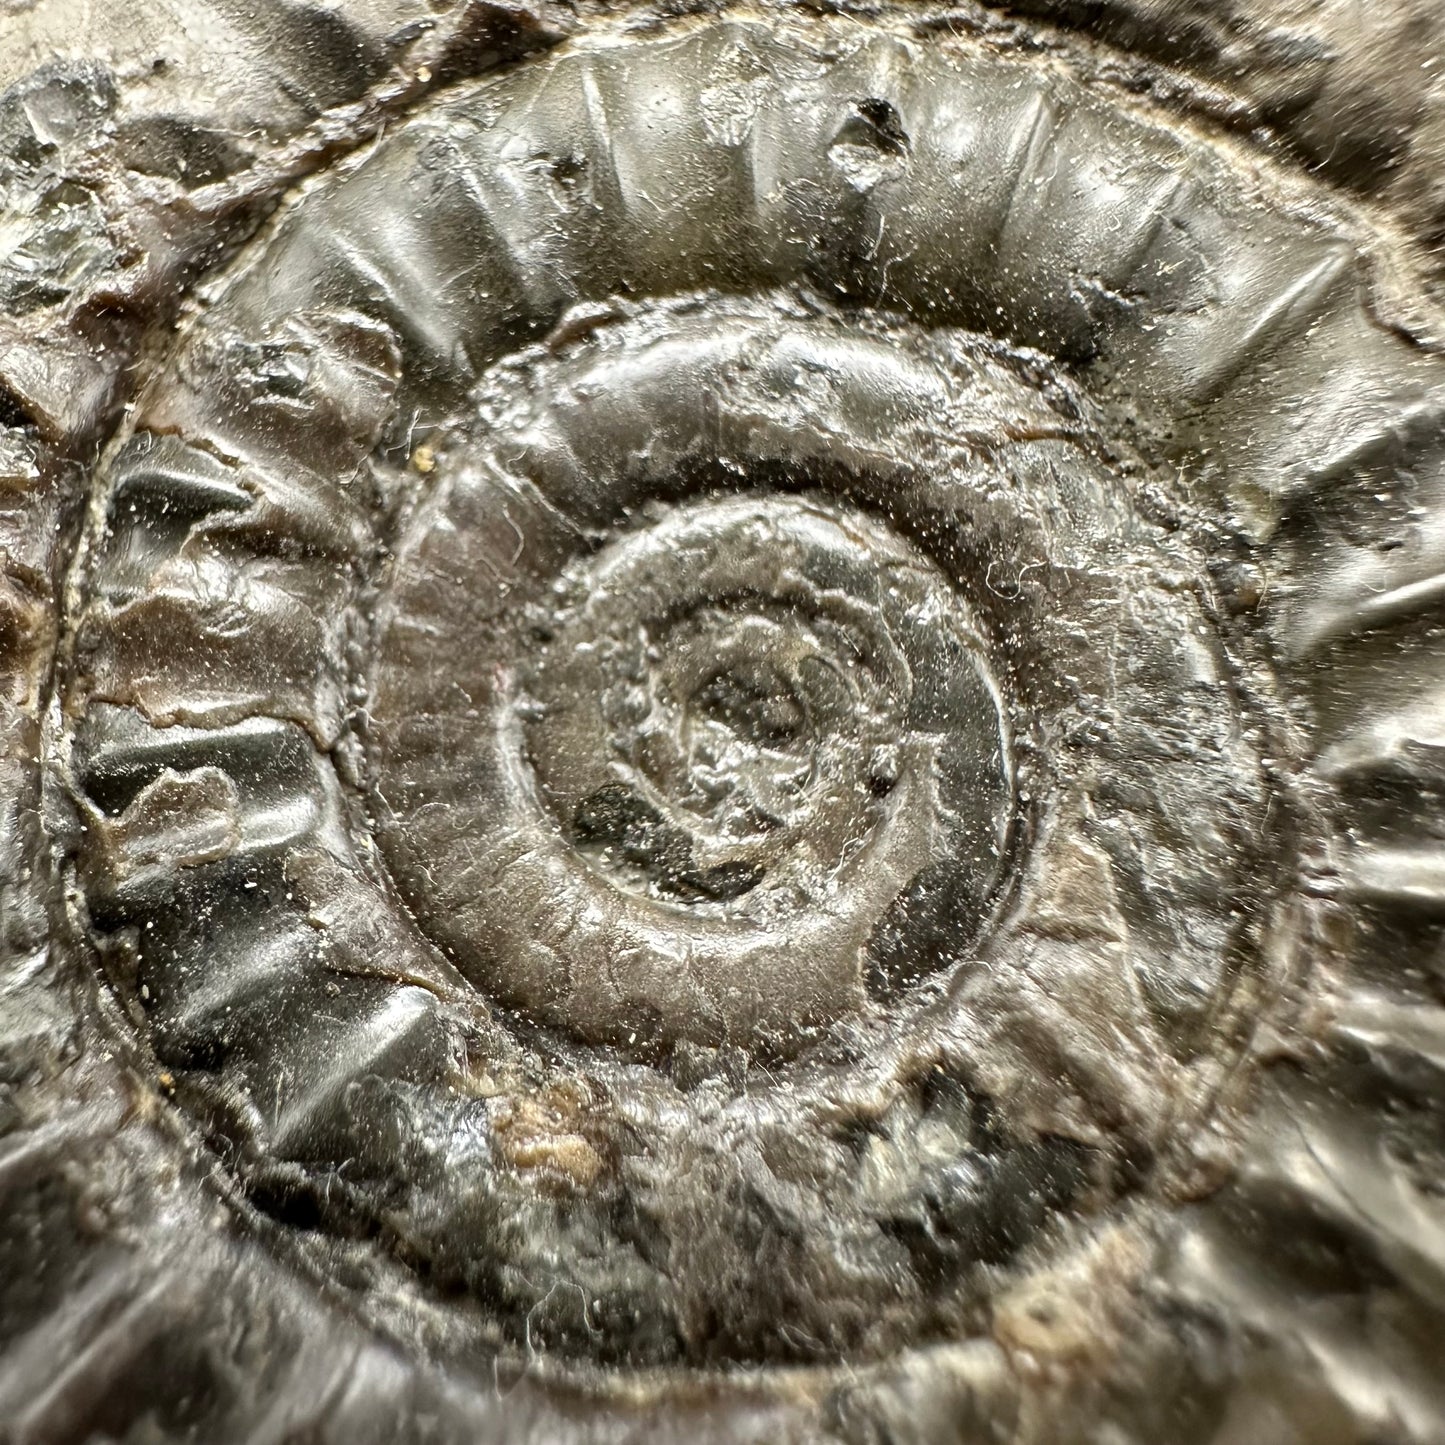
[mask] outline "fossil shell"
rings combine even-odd
[[[1436,659],[1445,376],[1426,279],[1402,300],[1412,253],[1339,195],[1254,152],[1201,114],[1121,89],[1097,53],[1046,28],[799,15],[787,9],[650,23],[596,17],[567,39],[477,8],[432,33],[336,28],[363,55],[280,163],[198,156],[192,127],[169,132],[199,177],[172,251],[142,238],[139,284],[104,216],[116,179],[85,188],[35,162],[26,240],[0,275],[2,304],[38,338],[110,291],[159,316],[158,278],[210,271],[173,336],[152,328],[124,418],[98,342],[48,391],[18,343],[3,375],[16,402],[0,458],[19,506],[6,575],[16,761],[45,763],[6,828],[15,927],[1,1050],[14,1100],[0,1186],[15,1192],[0,1411],[24,1441],[143,1429],[220,1438],[410,1434],[758,1439],[1438,1439],[1445,1413],[1435,1352],[1441,1269]],[[116,103],[105,77],[15,92],[40,153]],[[70,533],[45,531],[85,468],[89,508]],[[309,173],[244,245],[245,209]],[[415,79],[373,78],[411,44]]]

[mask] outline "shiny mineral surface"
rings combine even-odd
[[[0,710],[0,1439],[177,1440],[1355,1442],[1444,1440],[1445,1136],[1438,607],[1445,448],[1442,276],[1445,23],[1427,4],[1307,12],[1283,3],[906,8],[413,5],[143,0],[123,20],[25,0],[0,9]]]

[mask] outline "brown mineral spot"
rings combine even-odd
[[[541,1172],[560,1177],[563,1182],[580,1189],[588,1188],[596,1182],[603,1169],[603,1161],[600,1155],[582,1136],[575,1134],[526,1136],[509,1141],[502,1153],[513,1168],[523,1172]]]
[[[1113,1229],[1061,1260],[1056,1266],[1027,1277],[996,1302],[992,1333],[1015,1361],[1030,1372],[1097,1365],[1112,1353],[1118,1336],[1118,1298],[1148,1265],[1140,1243],[1121,1228]]]
[[[590,1102],[584,1092],[564,1082],[547,1088],[535,1097],[511,1097],[499,1107],[493,1118],[495,1147],[500,1160],[519,1172],[538,1174],[539,1179],[567,1189],[587,1189],[596,1183],[606,1166],[602,1155],[581,1130],[586,1127]]]

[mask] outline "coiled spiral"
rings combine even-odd
[[[72,793],[81,929],[176,1097],[220,1151],[250,1206],[335,1239],[378,1239],[369,1262],[503,1352],[547,1350],[625,1391],[647,1366],[844,1365],[925,1358],[995,1321],[1048,1353],[1105,1273],[1121,1288],[1163,1210],[1216,1182],[1256,1064],[1290,1030],[1343,896],[1387,896],[1404,875],[1373,834],[1333,857],[1320,794],[1297,782],[1309,755],[1368,770],[1393,723],[1345,686],[1353,636],[1405,613],[1432,579],[1430,542],[1376,552],[1330,533],[1307,502],[1399,454],[1423,474],[1436,458],[1441,368],[1368,317],[1351,237],[1225,164],[1219,146],[1089,90],[1043,59],[856,22],[746,18],[602,35],[429,99],[376,144],[320,173],[213,284],[108,454],[66,623],[71,652],[52,750]],[[1261,613],[1269,571],[1309,578]],[[1398,688],[1418,676],[1412,633]]]

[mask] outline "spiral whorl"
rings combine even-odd
[[[1412,436],[1398,415],[1438,416],[1439,372],[1364,319],[1349,240],[1279,204],[1265,211],[1205,140],[1100,97],[1041,60],[855,24],[724,20],[586,42],[430,99],[374,145],[307,184],[208,293],[110,453],[76,604],[63,745],[85,831],[75,849],[88,925],[105,936],[111,986],[254,1201],[310,1199],[325,1228],[380,1235],[391,1258],[472,1302],[502,1337],[611,1363],[862,1360],[956,1335],[1085,1226],[1200,1187],[1267,1021],[1287,1016],[1332,908],[1327,888],[1293,886],[1315,805],[1292,782],[1305,751],[1277,669],[1410,604],[1424,563],[1404,549],[1364,569],[1383,587],[1363,611],[1336,551],[1260,623],[1257,549],[1311,547],[1298,499]],[[1345,890],[1378,883],[1367,838]]]

